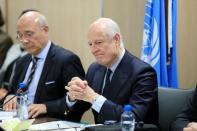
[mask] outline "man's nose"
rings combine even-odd
[[[98,47],[94,44],[92,44],[91,48],[91,52],[94,53],[98,51]]]
[[[23,36],[20,40],[20,42],[25,43],[29,42],[28,41],[28,39],[24,37]]]
[[[94,46],[92,46],[91,49],[92,54],[96,53],[98,50],[98,48]]]

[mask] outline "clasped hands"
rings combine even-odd
[[[195,122],[191,122],[182,130],[185,131],[197,131],[197,123]]]
[[[67,93],[68,96],[70,101],[82,100],[90,103],[94,103],[92,102],[100,95],[98,94],[89,86],[87,81],[83,80],[82,80],[78,77],[73,77],[72,79],[65,88],[68,92]]]

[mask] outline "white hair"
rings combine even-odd
[[[119,26],[118,25],[116,22],[109,18],[100,18],[94,22],[98,23],[96,22],[100,23],[100,22],[104,24],[105,24],[105,26],[107,30],[107,33],[111,36],[109,37],[114,37],[116,33],[120,34],[120,46],[123,47],[124,47],[124,43],[123,42],[122,37]]]

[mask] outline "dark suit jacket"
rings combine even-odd
[[[191,100],[188,104],[188,106],[184,109],[183,110],[181,113],[176,116],[176,120],[172,123],[172,129],[170,130],[175,131],[182,131],[184,127],[186,127],[189,122],[197,122],[197,87],[196,89],[192,99]]]
[[[99,114],[93,110],[94,115],[96,123],[103,123],[107,120],[115,120],[119,121],[121,115],[123,111],[123,106],[127,104],[133,105],[133,111],[136,117],[136,121],[143,121],[146,123],[158,123],[158,116],[157,93],[157,78],[156,73],[152,67],[145,63],[140,60],[126,51],[125,55],[116,69],[113,75],[111,82],[111,90],[106,97],[107,99],[101,109]],[[103,84],[104,74],[105,76],[106,67],[102,66],[97,63],[94,63],[89,67],[86,78],[90,86],[99,94]],[[70,116],[77,116],[74,118],[83,114],[84,110],[87,110],[91,105],[82,101],[78,101],[75,105],[70,113],[74,113]]]
[[[79,77],[84,78],[85,74],[82,65],[78,56],[67,50],[60,47],[56,46],[52,43],[46,59],[44,65],[40,78],[36,92],[35,96],[34,103],[41,103],[46,104],[47,110],[47,115],[54,117],[61,118],[66,117],[63,115],[67,109],[65,96],[66,92],[65,87],[72,77],[78,76]],[[30,62],[31,62],[31,55],[28,54],[20,59],[21,60],[17,61],[15,73],[12,83],[12,93],[16,93],[16,92],[18,88],[18,84],[23,81],[28,67]],[[48,85],[47,82],[52,82]]]
[[[11,46],[12,46],[13,42],[10,36],[7,35],[9,34],[7,34],[0,29],[0,69],[5,59],[7,52]]]
[[[13,44],[13,42],[10,36],[7,35],[9,34],[7,34],[0,29],[0,70],[2,66],[6,57],[8,51]],[[4,76],[5,75],[4,72],[0,74],[0,88],[3,88],[3,84],[5,79]],[[0,105],[2,105],[4,100],[3,98],[1,101],[0,99]],[[1,17],[0,20],[1,22]]]

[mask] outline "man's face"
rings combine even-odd
[[[120,46],[116,39],[115,40],[116,35],[113,37],[108,34],[102,30],[101,30],[94,28],[95,29],[90,29],[88,32],[88,43],[90,47],[92,53],[95,57],[98,63],[105,66],[110,67],[113,65],[116,60],[119,52],[119,46]]]
[[[48,38],[48,27],[42,26],[44,27],[40,27],[39,22],[37,21],[28,20],[24,18],[21,19],[20,18],[17,24],[17,36],[20,41],[24,47],[25,50],[29,53],[33,55],[36,55],[40,53],[45,46],[46,45],[46,41]]]

